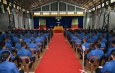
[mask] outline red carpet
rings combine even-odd
[[[72,49],[67,41],[64,40],[66,40],[63,35],[62,33],[55,33],[52,39],[52,41],[49,45],[49,48],[45,53],[42,59],[35,72],[36,73],[80,73],[79,70],[80,68],[81,70],[81,65],[77,58],[76,57],[73,50]]]

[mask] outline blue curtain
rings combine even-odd
[[[72,19],[77,18],[78,18],[79,25],[78,26],[79,28],[83,28],[83,16],[63,16],[60,21],[61,23],[59,24],[65,28],[71,28],[72,20]],[[55,18],[56,17],[34,17],[34,28],[39,28],[39,19],[42,19],[40,18],[46,19],[46,27],[49,28],[54,28],[54,26],[58,25],[57,21],[58,22]]]

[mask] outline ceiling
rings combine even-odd
[[[26,9],[30,10],[43,6],[41,5],[45,5],[52,2],[60,2],[60,1],[69,3],[75,5],[76,5],[83,8],[88,9],[90,9],[100,4],[103,0],[14,0],[15,3],[19,3],[17,4],[19,5]]]

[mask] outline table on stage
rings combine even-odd
[[[54,33],[63,33],[64,30],[62,26],[55,26],[54,29]]]

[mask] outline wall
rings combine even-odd
[[[8,12],[5,12],[5,14],[1,13],[0,14],[0,31],[4,31],[8,30],[9,22],[9,17]]]

